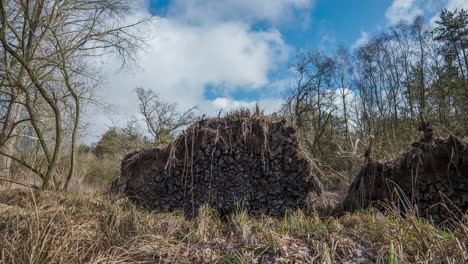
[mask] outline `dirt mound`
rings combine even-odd
[[[155,149],[145,150],[128,155],[121,163],[121,178],[114,184],[113,189],[123,192],[137,202],[159,211],[183,210],[188,213],[192,213],[205,203],[225,213],[233,211],[238,203],[253,213],[268,213],[274,215],[283,214],[286,210],[303,207],[309,192],[314,191],[320,194],[321,190],[319,181],[312,173],[311,163],[299,148],[295,129],[286,125],[286,121],[274,121],[261,117],[226,117],[198,121],[191,126],[166,149]]]
[[[382,208],[387,201],[393,202],[404,212],[416,205],[420,216],[431,218],[438,224],[448,219],[460,219],[468,209],[468,143],[454,136],[445,139],[425,140],[412,144],[407,151],[396,159],[384,162],[369,160],[363,166],[360,172],[351,185],[347,194],[342,203],[336,208],[335,212],[353,211],[371,206]]]

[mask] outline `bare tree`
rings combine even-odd
[[[2,98],[9,98],[3,103],[9,111],[3,120],[0,149],[5,171],[9,171],[11,160],[38,175],[42,182],[42,188],[49,188],[51,179],[55,177],[57,163],[61,155],[65,134],[64,127],[66,122],[64,114],[68,108],[71,120],[70,133],[70,169],[66,182],[66,188],[74,174],[76,155],[77,138],[80,121],[81,101],[89,92],[96,88],[95,73],[92,63],[98,57],[114,53],[121,58],[124,65],[136,60],[136,53],[143,43],[142,35],[137,31],[138,27],[150,21],[150,17],[128,20],[137,1],[119,0],[94,1],[90,0],[39,0],[35,1],[13,0],[0,0],[0,50],[4,65],[1,72],[2,86],[9,89],[2,89]],[[15,153],[14,149],[20,136],[19,130],[21,126],[31,128],[37,141],[46,165],[29,164]]]
[[[161,99],[159,95],[153,91],[142,88],[137,88],[136,91],[139,102],[139,109],[145,120],[149,132],[154,140],[155,144],[159,146],[167,142],[167,137],[172,137],[175,132],[194,121],[194,111],[197,107],[193,107],[187,110],[182,113],[178,112],[176,103],[169,103]]]
[[[342,48],[337,51],[335,62],[336,60],[336,73],[334,77],[335,84],[338,90],[341,100],[345,129],[345,138],[348,138],[350,133],[349,124],[349,113],[350,109],[348,103],[348,98],[351,89],[352,67],[351,59],[348,50]]]
[[[333,59],[319,52],[313,52],[305,54],[300,54],[298,62],[294,67],[297,75],[297,81],[295,86],[289,92],[286,99],[286,108],[292,118],[293,123],[300,129],[309,133],[303,133],[305,143],[311,152],[315,154],[322,149],[321,140],[330,124],[334,112],[336,108],[334,102],[334,91],[331,83],[335,68],[335,63]]]

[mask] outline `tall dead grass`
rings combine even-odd
[[[453,231],[445,231],[411,216],[404,219],[397,214],[384,215],[380,212],[371,210],[353,214],[347,214],[338,219],[334,218],[321,219],[309,216],[301,211],[290,212],[280,219],[268,216],[252,217],[240,208],[235,213],[221,218],[216,211],[203,206],[196,217],[189,219],[178,213],[153,213],[136,207],[125,199],[116,197],[86,194],[66,194],[47,192],[32,192],[16,190],[0,193],[0,263],[274,263],[370,263],[467,263],[468,229],[462,223]]]

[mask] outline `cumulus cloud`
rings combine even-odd
[[[445,8],[449,10],[462,9],[468,9],[468,1],[464,0],[393,0],[392,4],[387,10],[385,15],[391,24],[395,24],[402,20],[409,22],[413,21],[417,16],[422,15],[432,17],[430,20],[433,23],[438,17],[440,11]]]
[[[255,102],[253,101],[234,100],[229,98],[222,97],[212,100],[211,103],[214,108],[218,109],[231,110],[243,107],[251,108],[255,106]]]
[[[238,86],[257,88],[267,83],[267,74],[274,62],[287,56],[287,47],[280,33],[275,30],[255,32],[250,30],[248,25],[239,23],[227,23],[210,26],[193,26],[176,22],[172,20],[163,19],[156,30],[157,37],[150,43],[151,49],[148,54],[144,55],[141,62],[144,72],[151,72],[151,78],[165,83],[165,88],[179,86],[183,83],[190,83],[196,85],[221,85],[227,89],[237,88]]]
[[[452,11],[457,10],[464,9],[468,10],[468,1],[464,0],[444,0],[437,3],[440,4],[436,7],[438,7],[437,12],[433,12],[432,14],[432,18],[430,18],[430,22],[432,27],[436,27],[437,26],[435,22],[439,20],[439,14],[440,10],[445,8],[446,9]]]
[[[446,8],[450,10],[461,9],[467,9],[468,11],[468,1],[464,0],[448,0],[446,7]]]
[[[288,54],[288,48],[279,32],[275,30],[255,32],[249,29],[248,25],[237,23],[227,23],[210,26],[193,26],[162,18],[159,25],[155,30],[156,37],[149,44],[151,48],[145,53],[141,54],[140,65],[141,70],[127,74],[119,74],[112,79],[110,87],[121,87],[121,91],[128,91],[137,86],[142,86],[155,90],[169,100],[176,100],[184,106],[202,103],[204,89],[206,85],[222,86],[224,90],[233,90],[240,87],[247,89],[257,89],[268,83],[268,73],[273,70],[275,64],[287,58]]]
[[[354,49],[356,49],[365,45],[369,42],[370,38],[369,39],[369,34],[366,32],[361,32],[361,34],[360,36],[352,46],[351,48]]]
[[[228,93],[237,89],[259,89],[270,83],[268,76],[275,69],[275,65],[282,63],[289,57],[289,47],[285,42],[280,32],[274,29],[266,31],[252,31],[248,24],[231,22],[222,23],[214,25],[193,25],[182,23],[172,19],[160,18],[158,26],[148,30],[153,30],[155,38],[148,43],[149,49],[140,55],[139,70],[127,72],[120,71],[118,64],[111,60],[104,62],[103,69],[108,77],[108,81],[101,91],[101,95],[107,103],[112,103],[116,108],[112,114],[107,113],[105,118],[93,116],[93,119],[108,120],[99,124],[95,134],[100,134],[114,121],[122,121],[138,114],[137,101],[134,91],[136,87],[142,87],[156,91],[167,101],[178,103],[180,109],[186,109],[193,106],[198,106],[200,113],[214,114],[221,108],[244,105],[251,105],[256,102],[235,101],[230,99],[210,101],[204,97],[205,88],[209,85],[219,87]],[[225,104],[226,100],[231,100],[229,104]]]
[[[237,109],[241,107],[245,107],[250,109],[254,108],[257,103],[260,109],[264,110],[267,113],[272,113],[280,109],[281,105],[283,104],[283,100],[281,98],[277,98],[261,99],[257,101],[241,100],[236,100],[228,98],[223,97],[219,97],[211,101],[212,107],[215,109],[221,109],[224,111],[229,111]]]
[[[390,7],[387,10],[385,14],[386,18],[393,24],[397,23],[400,21],[411,21],[418,16],[423,14],[423,12],[419,5],[418,0],[394,0]]]
[[[277,65],[285,64],[291,52],[279,29],[281,25],[290,19],[307,18],[315,0],[195,0],[191,1],[173,0],[169,5],[167,15],[158,19],[157,25],[146,29],[154,38],[148,42],[148,49],[140,54],[139,70],[121,72],[117,62],[111,59],[103,62],[102,69],[109,79],[99,93],[106,103],[112,103],[114,111],[92,115],[87,121],[93,125],[85,142],[93,142],[110,126],[114,124],[122,125],[132,117],[139,116],[135,91],[136,86],[151,89],[160,94],[161,98],[171,102],[176,102],[181,110],[197,105],[200,114],[216,115],[220,108],[231,109],[240,106],[253,106],[257,101],[250,97],[234,99],[229,95],[240,89],[254,91],[261,107],[272,113],[281,106],[280,86],[286,85],[286,81],[272,81],[271,76]],[[223,94],[216,99],[206,98],[205,91],[207,87],[215,87]],[[266,22],[266,29],[253,29],[256,22]],[[274,87],[275,92],[265,92],[265,87]],[[140,13],[148,14],[148,8],[144,9],[138,8]]]

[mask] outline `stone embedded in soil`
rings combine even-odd
[[[198,121],[191,126],[166,149],[149,149],[133,153],[124,158],[121,165],[121,177],[115,182],[113,189],[124,193],[136,202],[158,211],[182,210],[188,213],[196,212],[198,208],[204,204],[208,204],[224,213],[234,211],[239,204],[252,213],[266,213],[274,215],[281,215],[287,210],[304,207],[308,195],[312,190],[320,194],[321,190],[319,181],[313,174],[310,161],[299,148],[295,130],[284,121],[275,121],[260,117],[225,117]]]

